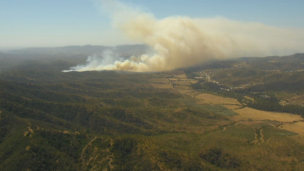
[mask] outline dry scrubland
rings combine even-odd
[[[0,66],[0,170],[62,170],[66,171],[85,170],[140,170],[151,171],[155,170],[196,171],[204,170],[211,171],[225,170],[254,171],[302,171],[304,167],[304,123],[299,116],[286,113],[277,113],[281,111],[289,111],[300,115],[302,110],[293,106],[286,110],[278,105],[279,99],[285,104],[297,104],[303,102],[304,82],[304,54],[297,54],[287,57],[248,58],[225,61],[215,61],[205,65],[178,71],[155,73],[131,73],[106,71],[98,72],[73,72],[65,73],[59,72],[73,66],[86,63],[86,56],[96,53],[86,51],[90,46],[85,47],[21,50],[22,61],[17,62],[18,56],[8,56],[9,61],[1,60]],[[139,51],[133,54],[128,47],[125,52],[121,52],[121,56],[140,55],[146,52]],[[277,112],[267,112],[255,109],[272,110]],[[95,47],[98,52],[103,47]],[[8,67],[15,59],[16,63]],[[83,48],[83,52],[76,51]],[[277,98],[268,98],[264,95]],[[198,76],[200,80],[194,80]],[[254,100],[255,104],[250,103]]]
[[[303,122],[298,122],[290,124],[284,124],[279,128],[283,129],[293,132],[297,133],[298,135],[291,136],[289,137],[296,141],[302,144],[304,144],[304,122],[302,121]]]
[[[168,73],[134,73],[100,72],[66,73],[49,73],[40,68],[41,72],[34,72],[14,71],[8,74],[7,79],[16,80],[21,82],[0,81],[0,106],[2,113],[0,113],[0,170],[20,170],[20,166],[14,163],[25,163],[22,167],[31,170],[152,170],[278,170],[303,170],[304,156],[304,144],[299,143],[303,138],[303,123],[298,115],[294,115],[261,111],[243,107],[237,100],[193,89],[192,85],[196,80],[186,78],[180,71]],[[32,80],[25,79],[23,74]]]
[[[221,105],[228,109],[237,113],[238,115],[231,116],[229,120],[236,122],[235,126],[239,124],[248,125],[255,125],[266,124],[279,129],[284,129],[299,135],[292,135],[288,137],[296,141],[304,144],[304,121],[301,116],[287,113],[270,112],[244,107],[235,99],[207,93],[202,93],[197,91],[190,88],[191,84],[198,82],[192,79],[184,80],[187,79],[185,74],[178,73],[178,75],[174,75],[174,73],[169,73],[175,76],[173,78],[169,78],[167,81],[163,78],[157,79],[151,79],[152,85],[159,88],[172,88],[176,90],[180,93],[184,95],[190,96],[196,99],[195,103],[200,105],[201,104]],[[251,97],[244,97],[247,99],[254,101]],[[174,88],[171,86],[171,82],[175,84]]]
[[[292,114],[285,113],[271,112],[264,111],[253,109],[246,107],[245,108],[233,110],[236,112],[246,119],[248,119],[250,118],[254,120],[272,120],[282,122],[291,122],[303,120],[303,119],[301,116]]]
[[[154,88],[158,88],[167,89],[172,88],[172,86],[169,81],[168,79],[164,78],[154,78],[149,80],[151,86],[156,87]]]
[[[228,98],[223,97],[210,94],[204,93],[200,94],[199,94],[194,97],[196,98],[203,101],[205,103],[217,104],[222,105],[241,105],[236,99]]]

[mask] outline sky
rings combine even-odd
[[[102,9],[98,0],[4,0],[0,0],[0,49],[31,47],[53,47],[73,45],[102,45],[111,46],[123,44],[130,44],[141,43],[129,39],[117,30],[112,27],[110,19]],[[288,28],[304,29],[304,13],[303,9],[304,5],[304,0],[256,0],[252,1],[238,0],[121,0],[122,3],[141,9],[146,12],[153,13],[157,19],[161,19],[171,16],[187,16],[193,18],[204,18],[223,17],[231,20],[235,20],[245,22],[257,22],[277,27]]]

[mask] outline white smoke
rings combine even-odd
[[[126,60],[110,60],[115,58],[108,57],[106,61],[90,57],[89,58],[86,65],[73,67],[69,71],[115,70],[121,70],[139,72],[172,70],[183,67],[187,67],[202,63],[209,60],[220,59],[226,59],[238,57],[255,56],[284,55],[302,52],[304,51],[304,30],[296,29],[287,29],[270,26],[260,23],[250,23],[235,21],[223,18],[192,18],[180,16],[169,17],[162,19],[156,19],[153,14],[143,12],[140,10],[125,5],[115,0],[101,0],[103,9],[107,11],[113,22],[113,26],[121,31],[128,37],[132,39],[146,44],[152,47],[158,53],[152,54],[144,54],[138,57],[133,56]]]
[[[98,55],[96,54],[88,57],[88,58],[85,65],[79,65],[72,67],[68,70],[63,70],[63,72],[79,71],[80,72],[87,71],[102,70],[106,70],[102,68],[104,67],[102,66],[107,66],[113,64],[117,61],[123,61],[124,59],[118,55],[118,54],[111,50],[105,50],[105,51],[100,54],[102,55]]]

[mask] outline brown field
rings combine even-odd
[[[186,75],[183,73],[184,74],[175,75],[173,76],[177,77],[181,79],[187,79]]]
[[[168,79],[164,78],[151,78],[153,79],[149,79],[150,85],[154,87],[154,88],[158,88],[167,89],[172,88],[172,86],[169,82]]]
[[[254,102],[254,99],[250,97],[246,96],[244,96],[246,99],[251,101]]]
[[[188,86],[186,85],[176,85],[175,83],[174,88],[175,88],[179,90],[185,90],[183,89],[190,90],[192,89]]]
[[[192,98],[195,94],[199,93],[191,89],[178,89],[177,91],[182,94],[185,95],[192,96]]]
[[[169,83],[168,79],[164,78],[151,78],[153,79],[149,79],[150,84],[151,83],[162,84],[169,84]]]
[[[154,87],[155,88],[167,89],[172,88],[172,85],[170,84],[155,84],[151,83],[150,85]]]
[[[252,126],[257,125],[262,123],[266,123],[262,121],[239,121],[241,122],[237,122],[235,125],[235,126],[240,124],[245,125]]]
[[[230,105],[222,105],[228,109],[233,110],[240,109],[238,108],[243,107],[241,105],[234,104]]]
[[[170,74],[177,75],[181,75],[185,74],[184,71],[166,71],[161,73],[166,74]]]
[[[190,86],[191,85],[189,81],[174,81],[174,84],[179,85],[185,85]]]
[[[227,98],[223,97],[210,94],[204,93],[200,94],[199,93],[196,97],[197,99],[202,100],[203,100],[204,103],[218,104],[223,105],[227,104],[240,105],[240,103],[235,99],[231,98]]]
[[[302,120],[301,116],[297,115],[290,114],[286,113],[270,112],[258,110],[246,107],[246,108],[234,110],[236,112],[242,116],[243,118],[248,119],[250,118],[254,120],[273,120],[281,122],[290,122]]]
[[[298,122],[294,123],[288,123],[284,124],[279,128],[283,129],[293,132],[300,134],[288,137],[302,144],[304,144],[304,122]]]
[[[179,80],[180,79],[175,77],[173,78],[169,78],[170,81],[174,81],[174,82]]]
[[[304,136],[304,122],[298,122],[294,123],[286,124],[282,125],[282,128],[288,130],[292,132],[297,132],[295,133],[303,134]]]
[[[189,83],[193,84],[199,82],[196,80],[189,80]]]

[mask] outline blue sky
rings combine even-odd
[[[114,45],[130,43],[136,43],[128,39],[111,27],[109,18],[101,11],[97,0],[0,0],[0,48],[29,47],[79,45],[93,44],[94,45]],[[234,20],[249,22],[260,22],[266,24],[280,27],[304,29],[304,0],[221,0],[120,0],[125,4],[139,7],[148,12],[152,13],[158,18],[163,18],[175,15],[187,16],[197,18],[223,17]]]

